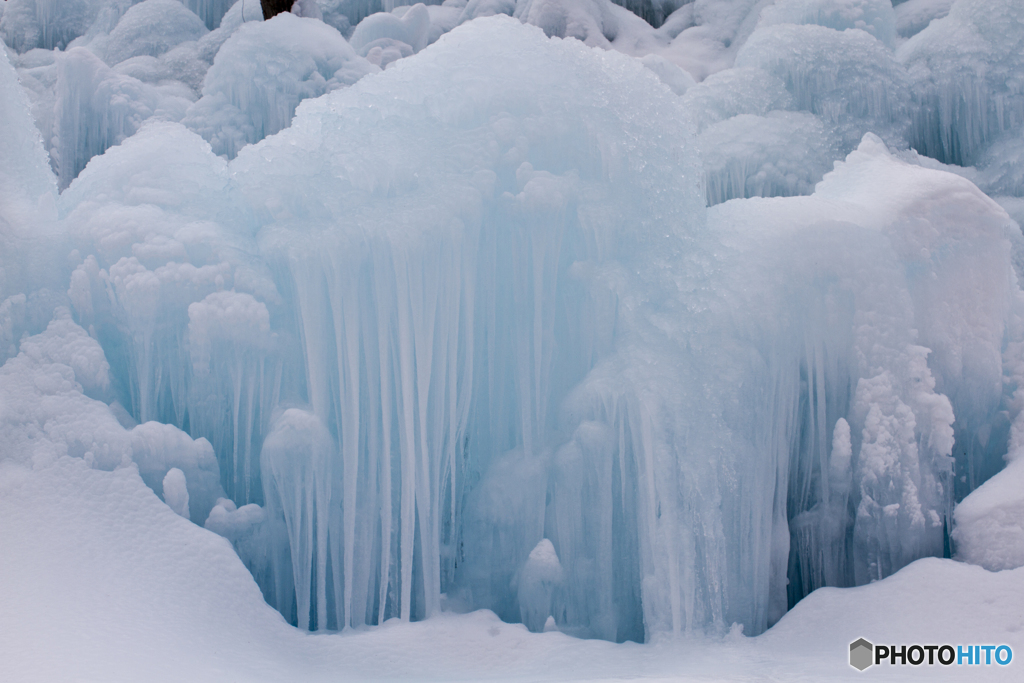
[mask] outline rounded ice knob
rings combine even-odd
[[[547,630],[547,621],[551,618],[555,592],[563,579],[563,570],[552,542],[545,538],[540,541],[531,552],[520,572],[518,587],[518,599],[522,621],[530,631],[539,632]]]
[[[186,519],[190,519],[189,504],[189,496],[187,488],[186,478],[182,470],[177,468],[173,468],[168,471],[163,480],[163,493],[164,499],[168,506],[176,513]]]

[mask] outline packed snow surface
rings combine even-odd
[[[450,0],[434,5],[352,0],[307,0],[266,22],[256,0],[9,0],[0,6],[0,462],[0,633],[0,660],[16,680],[253,680],[388,679],[573,679],[830,680],[858,674],[846,663],[851,640],[1010,644],[1022,653],[1024,544],[1024,234],[1024,6],[1017,0],[649,0]]]

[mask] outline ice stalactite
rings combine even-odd
[[[270,316],[265,304],[246,293],[220,290],[188,306],[188,347],[191,361],[188,394],[184,401],[191,433],[207,437],[221,456],[224,485],[229,497],[239,505],[262,501],[263,492],[259,476],[260,468],[257,460],[263,435],[267,432],[272,412],[280,395],[281,365],[275,353],[275,338],[270,331]]]
[[[330,479],[334,504],[317,519],[329,539],[334,602],[328,609],[339,627],[377,622],[391,616],[422,617],[438,611],[442,570],[451,574],[452,548],[441,558],[442,526],[454,542],[453,500],[457,502],[468,393],[468,365],[472,358],[465,341],[472,311],[466,292],[473,262],[462,245],[431,237],[415,249],[379,242],[353,244],[318,235],[321,251],[319,268],[312,268],[305,258],[291,263],[299,314],[311,411],[337,432],[338,446],[317,476]]]
[[[118,378],[115,393],[136,422],[162,421],[209,441],[211,462],[215,453],[224,487],[239,505],[262,501],[258,459],[260,445],[279,400],[281,382],[280,337],[270,331],[270,309],[280,300],[272,283],[252,256],[255,247],[239,228],[241,212],[227,187],[226,164],[212,155],[207,143],[177,124],[155,123],[99,159],[61,196],[60,209],[81,261],[72,273],[68,294],[79,320],[102,341]],[[195,520],[201,523],[223,491],[198,495],[188,470]],[[177,191],[169,193],[158,186],[169,174]],[[152,157],[163,158],[162,174],[152,174]],[[101,187],[104,200],[94,199]],[[158,489],[160,481],[146,481]]]

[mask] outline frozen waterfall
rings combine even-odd
[[[345,629],[483,608],[531,628],[624,642],[687,632],[763,632],[816,587],[864,585],[923,557],[950,555],[950,540],[1000,568],[1011,560],[985,553],[984,504],[955,505],[999,470],[1023,423],[1024,299],[1018,281],[1024,236],[1005,208],[1020,207],[1024,97],[1019,2],[963,0],[909,37],[890,2],[779,2],[748,16],[752,2],[688,3],[641,39],[625,10],[610,3],[568,3],[584,41],[549,37],[551,3],[514,3],[515,17],[464,18],[477,5],[417,7],[371,17],[346,40],[337,3],[322,2],[325,21],[286,15],[258,23],[222,2],[84,2],[75,20],[55,20],[45,0],[11,0],[0,20],[0,33],[11,47],[0,59],[0,242],[0,459],[35,467],[71,455],[99,469],[131,467],[176,513],[229,539],[272,605],[302,630]],[[722,31],[715,75],[675,73],[694,31]],[[628,37],[644,61],[619,52]]]

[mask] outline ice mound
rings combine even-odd
[[[147,422],[136,426],[130,431],[133,459],[144,482],[178,514],[198,523],[205,519],[218,500],[224,497],[224,491],[220,484],[220,476],[215,455],[210,443],[205,438],[193,439],[176,427],[156,422]]]
[[[495,504],[481,495],[463,520],[460,500],[467,484],[499,459],[544,461],[561,398],[608,347],[613,323],[607,295],[588,280],[667,240],[673,244],[700,230],[703,201],[692,139],[683,124],[677,100],[640,62],[611,53],[595,53],[576,41],[548,41],[540,30],[497,16],[452,31],[430,48],[351,88],[302,104],[291,128],[242,151],[230,167],[258,213],[260,250],[293,295],[311,412],[337,436],[337,450],[317,470],[316,481],[326,481],[327,537],[329,599],[318,587],[315,623],[341,626],[428,615],[438,610],[441,586],[458,580],[454,563],[464,564],[467,578],[516,570],[542,537],[543,527],[523,527],[511,513],[497,510],[517,536],[492,556],[483,551],[484,536],[459,537]],[[467,601],[518,617],[519,608],[510,582],[478,585],[466,579]],[[277,485],[285,511],[294,506],[300,487]],[[289,531],[294,561],[308,569],[310,558],[296,549],[304,536]],[[543,477],[523,512],[543,516],[532,500],[544,500]],[[273,480],[295,482],[300,474],[283,470]],[[365,514],[381,520],[378,527],[356,525]],[[665,134],[680,146],[665,147]]]
[[[0,57],[0,156],[0,237],[0,363],[18,354],[18,343],[24,335],[41,333],[51,320],[55,306],[67,304],[61,296],[66,276],[61,256],[67,245],[56,224],[56,181],[50,169],[38,130],[33,124],[29,100],[18,82],[18,75],[8,60],[8,54],[5,49]]]
[[[1005,131],[1024,129],[1024,7],[1016,0],[959,0],[951,6],[948,16],[934,21],[898,49],[897,56],[910,73],[918,106],[915,116],[912,144],[918,151],[944,162],[965,165],[973,164],[985,147]]]
[[[46,466],[63,456],[82,458],[91,466],[108,469],[130,464],[132,452],[130,438],[103,402],[92,399],[82,393],[82,384],[94,384],[97,378],[102,379],[106,363],[99,345],[70,320],[66,311],[41,334],[24,340],[25,350],[0,367],[0,428],[3,444],[0,459],[36,467]]]
[[[189,497],[185,475],[180,469],[173,468],[167,472],[162,484],[164,500],[173,511],[180,516],[190,520]]]
[[[183,117],[194,96],[188,87],[180,83],[154,86],[114,71],[86,48],[77,47],[71,49],[58,60],[57,97],[54,116],[55,136],[53,155],[56,163],[61,189],[66,188],[90,159],[131,136],[150,118],[178,121]]]
[[[836,30],[816,25],[780,24],[759,28],[741,48],[736,58],[736,67],[757,67],[772,74],[783,81],[793,98],[795,108],[813,113],[835,130],[846,151],[853,149],[865,133],[872,131],[894,146],[903,147],[907,136],[910,95],[910,83],[905,71],[885,45],[869,34],[859,29]]]
[[[75,379],[81,386],[84,393],[94,398],[102,398],[110,385],[109,368],[101,346],[80,327],[73,322],[67,309],[58,309],[55,317],[48,326],[46,333],[26,338],[20,342],[20,353],[24,355],[26,361],[36,365],[57,363],[70,367],[74,374]]]
[[[637,477],[636,502],[606,492],[589,506],[634,509],[645,627],[651,631],[685,629],[701,623],[743,623],[748,632],[759,632],[810,590],[825,585],[851,585],[888,575],[917,557],[939,554],[953,505],[954,433],[969,441],[979,433],[992,433],[988,448],[958,453],[957,471],[971,460],[998,457],[1003,334],[1018,335],[1012,322],[1019,313],[1006,230],[1010,222],[1003,210],[960,176],[911,166],[892,157],[878,138],[868,135],[857,150],[822,180],[813,196],[725,202],[709,210],[709,229],[732,254],[712,268],[714,284],[704,291],[697,275],[677,286],[686,295],[668,310],[690,311],[685,329],[669,323],[669,315],[653,312],[642,342],[597,366],[566,407],[578,420],[604,422],[618,438],[610,462],[625,461],[619,477]],[[612,558],[627,553],[628,526],[612,534]],[[731,577],[729,591],[707,592],[720,576]],[[666,485],[677,469],[685,474],[680,486]],[[567,583],[575,582],[574,565],[567,565]],[[763,557],[753,568],[740,558]],[[982,278],[965,284],[964,271]]]
[[[274,134],[289,125],[299,102],[351,84],[377,68],[357,55],[337,30],[315,19],[303,19],[289,13],[282,13],[271,20],[246,24],[234,32],[217,54],[203,84],[203,97],[190,108],[183,122],[211,143],[215,153],[233,158],[242,147]]]
[[[377,13],[366,18],[356,27],[349,41],[353,49],[365,57],[370,49],[387,44],[387,40],[407,46],[413,54],[423,49],[428,43],[430,27],[430,17],[427,7],[422,4],[416,4],[410,8],[400,17],[390,13]]]
[[[903,38],[909,38],[923,30],[935,19],[939,19],[946,16],[955,0],[906,0],[894,6],[897,33]]]
[[[545,538],[541,540],[531,552],[519,573],[517,598],[520,606],[522,622],[532,631],[539,632],[547,629],[549,620],[553,620],[551,614],[554,591],[559,588],[563,578],[563,571],[554,547],[550,540]]]
[[[684,94],[683,105],[700,132],[708,126],[741,114],[763,116],[772,111],[793,109],[793,100],[783,81],[756,67],[738,67],[714,73]]]
[[[616,37],[617,25],[610,0],[520,0],[516,5],[514,16],[525,23],[540,27],[548,36],[576,38],[591,46],[610,47],[609,41]]]
[[[206,437],[222,457],[220,474],[230,495],[244,503],[262,499],[258,477],[250,476],[273,400],[275,365],[265,360],[275,341],[269,330],[269,310],[281,301],[264,265],[258,260],[247,215],[230,183],[227,163],[214,155],[205,141],[178,124],[152,123],[121,145],[94,159],[61,198],[62,223],[79,251],[68,294],[82,323],[93,327],[116,354],[117,375],[122,378],[120,399],[139,421],[161,420],[189,430],[194,437]],[[218,497],[212,492],[200,496],[188,469],[178,464],[189,477],[194,519],[201,522]]]
[[[1024,129],[1012,131],[998,139],[980,155],[977,165],[981,173],[977,181],[982,188],[993,197],[1001,196],[1024,197]]]
[[[700,136],[707,186],[708,205],[713,205],[735,198],[762,196],[789,196],[810,194],[819,180],[832,166],[836,145],[819,118],[807,112],[773,111],[766,118],[744,113],[708,127]]]
[[[460,14],[459,23],[482,17],[494,16],[500,14],[513,15],[517,3],[513,0],[469,0]]]
[[[1024,567],[1024,495],[1022,495],[1023,461],[1018,457],[1009,463],[1007,467],[980,486],[960,503],[955,510],[956,525],[951,534],[957,559],[981,566],[990,571],[999,571]]]
[[[105,61],[112,66],[129,58],[143,55],[157,57],[183,42],[197,40],[207,32],[203,22],[177,0],[146,0],[131,7],[120,19],[108,37],[104,52]]]
[[[20,340],[20,353],[0,367],[0,428],[3,438],[0,461],[27,465],[37,469],[50,466],[65,455],[83,459],[88,466],[108,470],[135,464],[146,483],[157,492],[163,494],[178,513],[188,517],[188,493],[184,483],[186,476],[191,484],[193,512],[204,518],[217,499],[224,496],[213,450],[205,439],[194,440],[174,426],[151,422],[127,430],[105,403],[111,396],[109,365],[99,343],[73,322],[67,308],[57,308],[54,317],[44,332]],[[163,490],[167,481],[171,481],[171,492]]]
[[[814,24],[842,31],[848,29],[860,29],[869,33],[891,49],[895,46],[896,36],[896,17],[890,0],[779,0],[773,4],[769,4],[761,11],[759,24],[763,26],[786,23],[791,24]]]

